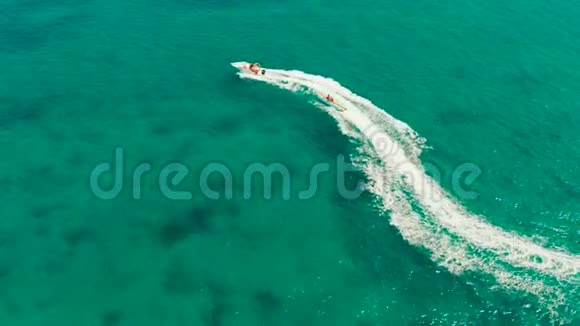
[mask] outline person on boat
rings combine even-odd
[[[260,73],[261,67],[259,63],[252,63],[249,67],[250,71],[251,71],[256,74]],[[262,74],[264,73],[263,71]]]

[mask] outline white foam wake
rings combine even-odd
[[[580,258],[567,252],[545,248],[522,236],[508,232],[487,222],[483,217],[472,214],[447,193],[435,180],[428,176],[418,158],[425,147],[425,141],[408,125],[396,119],[367,100],[353,93],[332,79],[307,74],[300,71],[287,71],[276,69],[267,69],[265,76],[239,71],[240,77],[259,80],[294,92],[331,94],[347,111],[339,112],[317,104],[321,108],[327,111],[337,122],[341,132],[360,146],[357,162],[371,182],[367,189],[377,196],[382,209],[387,210],[391,222],[408,242],[428,250],[433,260],[453,273],[460,275],[467,271],[490,274],[501,287],[518,292],[526,292],[534,295],[554,313],[565,306],[568,310],[579,282]],[[241,67],[245,62],[231,63],[235,67]]]

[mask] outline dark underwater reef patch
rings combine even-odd
[[[28,123],[35,122],[42,119],[48,110],[62,104],[65,99],[65,97],[61,95],[47,95],[34,98],[10,97],[0,97],[0,128],[8,127],[14,123],[23,122]]]
[[[275,323],[275,317],[280,316],[283,312],[283,302],[272,290],[263,289],[255,292],[252,296],[253,301],[255,302],[258,308],[258,314],[264,319],[270,322]]]
[[[123,317],[123,313],[119,310],[112,310],[106,312],[101,315],[100,321],[100,325],[103,326],[116,326],[121,325],[121,324]]]
[[[82,24],[87,22],[89,17],[82,11],[82,6],[87,4],[90,1],[85,1],[75,2],[67,0],[59,1],[57,5],[48,1],[26,0],[22,1],[4,2],[0,3],[0,52],[15,52],[35,50],[43,46],[52,38],[63,39],[77,32]],[[41,13],[42,19],[35,18],[34,15]]]
[[[249,119],[244,119],[244,117],[237,117],[227,115],[229,116],[224,116],[220,117],[213,122],[209,128],[208,133],[213,136],[213,135],[218,136],[218,135],[229,136],[231,137],[232,133],[236,132],[250,120],[249,116],[246,117]]]
[[[95,242],[97,236],[94,230],[88,228],[82,227],[80,228],[74,228],[63,232],[62,237],[65,242],[69,248],[75,247],[85,242]]]
[[[206,284],[208,290],[210,294],[210,298],[211,302],[209,307],[202,315],[202,319],[206,326],[226,326],[224,319],[225,315],[232,312],[232,308],[227,301],[228,293],[224,288],[216,284],[210,282]]]
[[[211,219],[214,215],[214,209],[208,206],[198,206],[193,208],[187,213],[176,216],[170,218],[160,227],[158,236],[161,243],[165,246],[172,246],[186,239],[194,234],[199,234],[211,232]]]
[[[208,307],[204,308],[199,307],[201,319],[203,322],[203,326],[216,326],[225,325],[223,321],[226,314],[233,312],[227,301],[229,293],[221,286],[206,279],[196,271],[196,267],[194,263],[188,261],[186,257],[176,256],[170,262],[166,271],[165,278],[163,284],[163,290],[168,294],[180,297],[187,297],[195,294],[196,292],[203,291],[207,293]],[[198,263],[203,263],[199,260]]]
[[[23,99],[17,98],[0,98],[0,127],[6,127],[18,121],[27,121],[38,120],[42,115],[44,107],[41,102],[37,101],[29,102]]]
[[[199,203],[188,209],[165,219],[157,228],[155,232],[160,243],[166,247],[171,247],[183,241],[196,234],[205,234],[212,233],[214,229],[215,220],[221,216],[228,218],[235,218],[241,214],[241,209],[239,205],[232,203],[223,203]]]
[[[8,52],[32,50],[43,45],[48,38],[49,34],[49,30],[41,27],[37,27],[15,22],[9,23],[0,23],[0,52]]]

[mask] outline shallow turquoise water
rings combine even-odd
[[[0,250],[0,317],[4,325],[297,325],[386,325],[461,324],[480,325],[578,323],[578,270],[580,247],[580,140],[578,108],[580,104],[580,40],[579,7],[573,2],[413,2],[344,1],[340,4],[317,1],[240,4],[230,2],[173,0],[164,3],[150,2],[5,0],[0,5],[0,149],[4,154],[0,164],[1,195]],[[260,61],[264,66],[330,77],[407,124],[428,141],[420,160],[427,170],[441,172],[440,184],[466,209],[517,238],[539,245],[569,264],[545,273],[506,267],[510,281],[522,273],[541,283],[541,296],[534,295],[532,283],[506,288],[493,272],[498,266],[491,264],[492,274],[476,269],[457,274],[423,247],[440,233],[410,242],[405,229],[375,205],[370,192],[350,201],[339,196],[336,181],[337,155],[358,156],[356,149],[330,116],[309,103],[306,97],[255,81],[241,80],[230,65],[233,61]],[[274,179],[273,200],[243,199],[243,170],[254,162],[285,164],[292,176],[292,199],[284,201],[279,179]],[[89,184],[90,172],[102,161],[112,162],[116,147],[124,148],[124,190],[108,202],[96,197]],[[233,173],[234,200],[209,200],[202,195],[197,178],[208,163],[224,163]],[[168,200],[160,190],[157,179],[164,165],[178,161],[190,169],[179,189],[194,192],[191,201]],[[466,162],[478,167],[482,174],[467,186],[479,196],[468,199],[453,186],[453,171]],[[307,187],[312,165],[329,162],[331,172],[319,179],[317,195],[305,201],[294,196]],[[140,200],[133,199],[133,169],[145,161],[153,168],[144,178]],[[493,253],[475,250],[496,239],[493,235],[481,244],[461,243],[484,263]],[[370,179],[359,171],[348,176],[349,184]],[[458,242],[446,243],[446,253],[460,252]],[[223,187],[218,177],[210,180],[212,188]],[[564,276],[553,276],[566,268],[573,270]],[[543,259],[524,256],[521,261]]]

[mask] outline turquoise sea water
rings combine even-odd
[[[580,8],[575,1],[414,1],[343,1],[245,2],[217,1],[1,0],[0,5],[0,206],[0,324],[5,325],[463,325],[521,325],[580,324],[580,169],[580,20]],[[284,199],[282,178],[274,177],[272,200],[262,198],[259,178],[253,179],[253,197],[244,199],[244,172],[253,163],[279,163],[290,171],[291,200]],[[90,173],[100,162],[114,162],[115,148],[123,148],[123,189],[111,200],[100,199],[91,188]],[[211,163],[225,165],[232,173],[234,198],[211,200],[200,190],[199,175]],[[190,173],[171,189],[192,191],[191,200],[171,200],[160,190],[159,175],[168,163],[181,163]],[[360,180],[369,189],[355,199],[341,196],[337,179],[341,156],[358,168],[345,177],[350,190]],[[313,104],[310,89],[331,93],[349,109],[343,115]],[[267,79],[238,74],[231,62],[258,61],[268,70]],[[297,195],[309,186],[311,167],[327,163],[330,171],[320,177],[313,197],[301,200]],[[153,168],[143,177],[140,200],[133,199],[134,169],[145,161]],[[224,193],[227,187],[216,173],[209,180],[209,186]],[[112,172],[100,179],[105,190],[113,185]],[[368,138],[368,125],[385,139]]]

